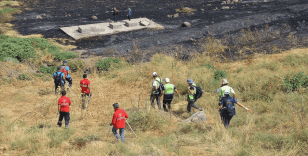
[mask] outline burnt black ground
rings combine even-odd
[[[127,7],[131,7],[133,11],[133,17],[146,17],[164,26],[165,30],[145,30],[115,34],[115,35],[95,37],[79,40],[75,43],[65,43],[77,45],[77,49],[81,49],[94,52],[99,55],[107,56],[112,54],[109,52],[111,48],[123,55],[128,54],[132,51],[134,43],[141,49],[152,49],[152,53],[165,49],[175,47],[180,44],[193,49],[199,48],[190,41],[193,39],[199,39],[206,36],[213,35],[221,38],[225,35],[238,35],[240,30],[249,27],[263,29],[267,23],[270,27],[270,30],[274,31],[280,28],[284,24],[290,25],[288,32],[293,32],[297,35],[306,37],[308,33],[307,25],[308,21],[308,0],[269,0],[266,2],[259,0],[243,0],[243,2],[236,4],[221,5],[221,1],[199,0],[192,0],[188,1],[180,0],[136,0],[132,1],[124,0],[104,0],[100,1],[96,0],[81,0],[77,1],[67,0],[25,0],[23,5],[33,9],[30,11],[24,11],[20,14],[16,16],[18,20],[12,22],[19,33],[24,35],[35,34],[43,34],[45,38],[60,38],[69,39],[71,38],[59,29],[63,27],[94,23],[107,22],[109,18],[112,19],[111,9],[116,6],[120,13],[119,19],[126,19]],[[191,15],[180,12],[180,17],[176,18],[168,18],[167,15],[176,14],[175,9],[186,6],[198,10]],[[182,28],[181,23],[185,21],[191,22],[192,27],[188,28]],[[48,15],[41,20],[36,19],[36,15]],[[272,43],[284,44],[281,39],[275,41],[275,38]],[[221,6],[229,6],[230,10],[221,10]],[[93,20],[89,18],[93,15],[97,15],[98,20]],[[72,17],[65,17],[68,13]],[[212,10],[217,7],[220,10]],[[206,5],[211,3],[211,6]]]

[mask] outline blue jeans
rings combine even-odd
[[[124,128],[122,128],[120,129],[119,130],[122,142],[124,142]],[[119,138],[119,136],[117,132],[118,129],[114,127],[113,126],[112,131],[113,133],[118,140]]]

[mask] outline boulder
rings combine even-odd
[[[91,18],[91,19],[95,20],[99,19],[97,17],[93,15]]]
[[[266,0],[264,0],[264,2],[269,2]]]
[[[179,17],[179,13],[177,13],[172,16],[176,18],[177,17]]]
[[[224,5],[222,4],[227,4],[227,2],[226,1],[222,1],[223,2],[220,4]]]
[[[238,0],[233,0],[233,3],[238,3],[240,1]]]
[[[172,15],[167,15],[168,18],[172,18],[174,16]]]
[[[217,6],[215,9],[212,10],[218,10]]]
[[[66,17],[71,17],[71,15],[69,14],[67,14]]]
[[[182,25],[182,27],[191,27],[191,24],[188,22],[183,22]]]
[[[43,19],[42,16],[36,16],[36,19]]]
[[[79,26],[77,31],[80,33],[82,33],[82,30]]]
[[[45,13],[41,15],[45,17],[47,15]]]
[[[150,22],[145,20],[141,21],[140,20],[140,25],[145,26],[151,25],[150,24]]]
[[[229,6],[223,6],[222,9],[225,10],[230,9]]]
[[[192,116],[182,122],[203,122],[207,120],[207,119],[203,111],[200,111],[196,113],[192,115]]]

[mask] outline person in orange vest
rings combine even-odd
[[[114,103],[113,106],[115,111],[113,115],[112,124],[111,122],[110,126],[113,126],[112,131],[115,136],[117,139],[118,140],[119,140],[119,136],[117,132],[118,128],[119,130],[122,142],[124,142],[124,134],[125,122],[125,118],[129,118],[128,117],[127,113],[123,110],[119,108],[119,104],[118,103]]]
[[[66,97],[66,92],[65,90],[61,92],[62,94],[61,98],[58,101],[58,109],[59,119],[57,124],[60,128],[62,125],[62,121],[64,117],[65,120],[65,127],[67,128],[69,126],[70,114],[69,115],[70,108],[69,106],[71,105],[71,101],[69,97]]]
[[[69,73],[70,73],[70,69],[69,66],[66,65],[67,63],[66,59],[65,61],[64,59],[63,64],[61,67],[61,72],[64,73],[65,76],[64,79],[65,80],[69,82],[69,84],[67,88],[68,90],[72,85],[72,79]]]
[[[86,96],[88,96],[88,100],[87,105],[91,97],[92,93],[90,91],[90,82],[87,78],[87,74],[85,74],[84,73],[83,78],[80,82],[81,92],[82,93],[81,96],[83,105],[82,106],[84,110],[88,107],[87,106],[85,102],[86,98]]]

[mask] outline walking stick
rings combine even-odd
[[[133,132],[136,137],[137,137],[137,136],[133,130],[130,125],[127,121],[126,119],[126,122],[130,128],[132,132]]]

